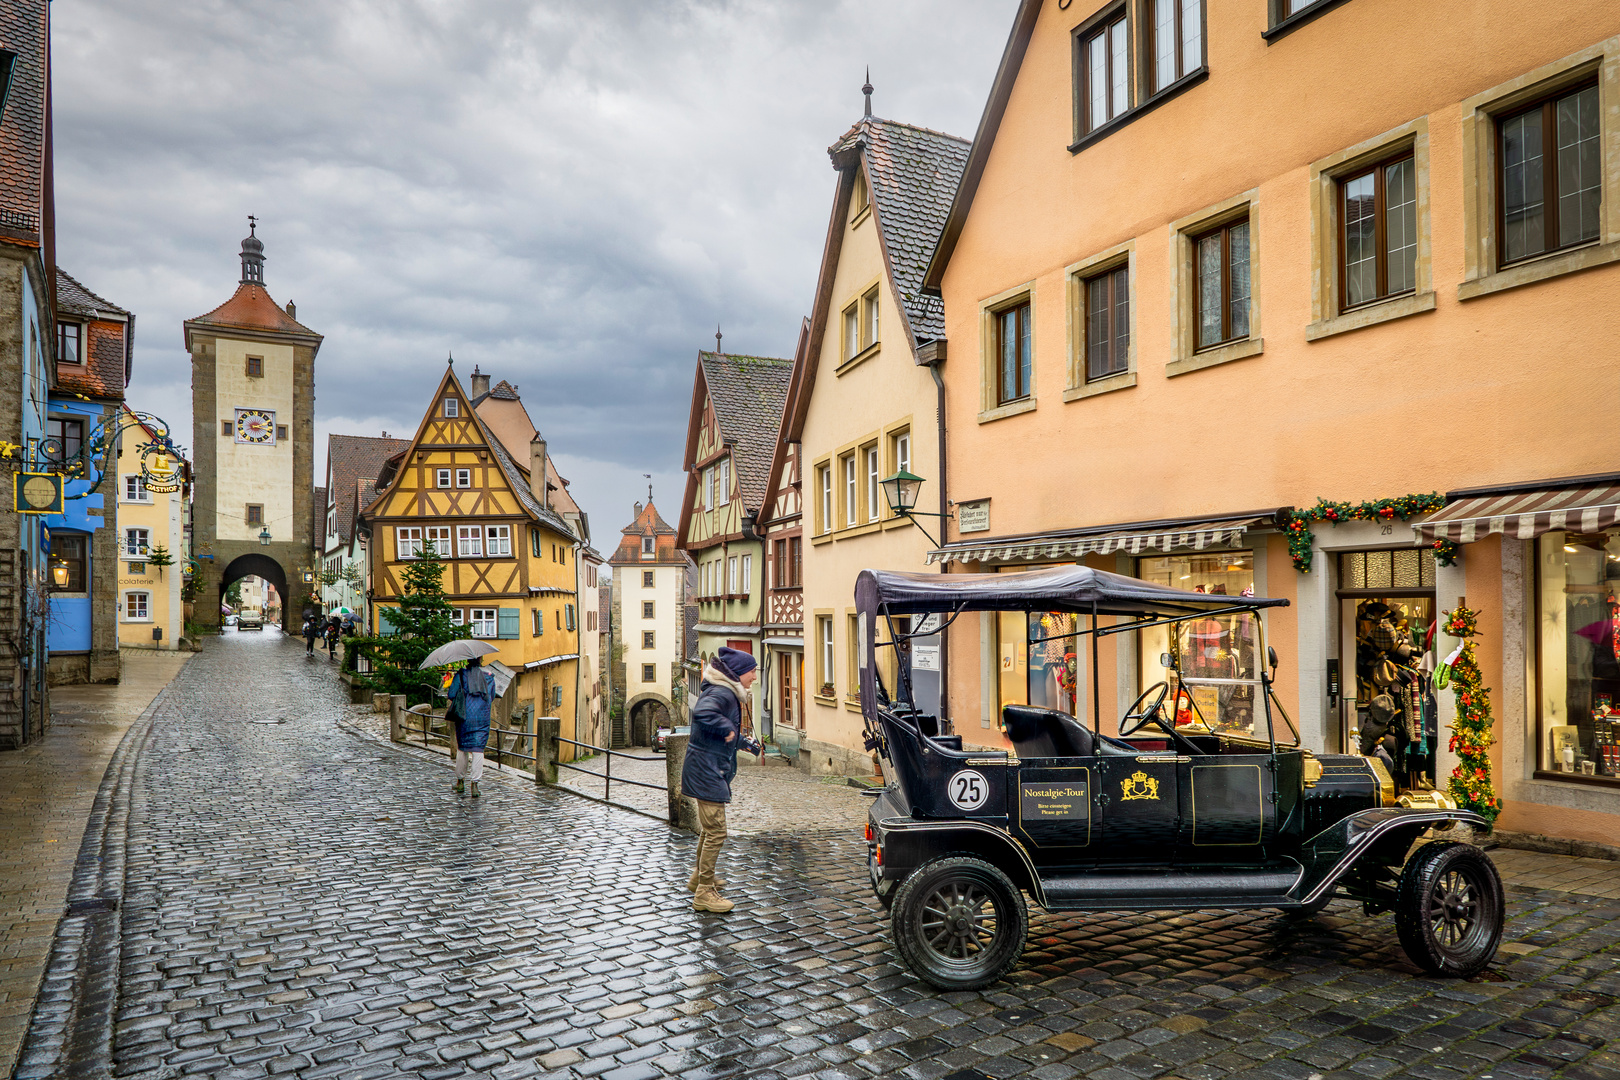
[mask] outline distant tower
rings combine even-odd
[[[279,592],[284,621],[295,627],[315,588],[313,541],[313,431],[312,418],[314,360],[323,338],[295,320],[293,303],[278,307],[264,287],[264,244],[256,235],[256,220],[250,217],[250,234],[241,244],[241,279],[233,296],[213,311],[184,323],[184,338],[193,366],[194,551],[199,560],[201,581],[193,618],[208,627],[220,624],[220,600],[231,583],[249,574],[269,580]]]

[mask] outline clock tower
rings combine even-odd
[[[192,361],[194,490],[193,545],[200,579],[193,618],[205,626],[218,626],[224,591],[236,580],[253,574],[272,583],[280,596],[283,624],[296,627],[315,589],[312,530],[313,466],[313,372],[322,336],[296,321],[294,304],[278,307],[264,287],[264,243],[256,237],[256,220],[250,217],[250,236],[241,243],[241,278],[233,296],[214,310],[184,323],[185,344]]]

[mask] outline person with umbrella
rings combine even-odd
[[[499,651],[485,642],[470,639],[458,639],[436,649],[419,666],[424,669],[464,660],[468,665],[456,672],[447,690],[449,705],[447,712],[456,732],[455,781],[453,792],[462,795],[470,781],[470,797],[480,797],[479,783],[483,772],[484,754],[490,730],[491,708],[495,694],[494,677],[482,667],[481,656]]]

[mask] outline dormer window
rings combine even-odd
[[[80,324],[69,322],[58,322],[58,357],[59,363],[79,365],[83,363],[82,344],[81,336],[82,330]]]
[[[641,540],[641,554],[644,559],[649,559],[654,557],[655,553],[655,542],[653,536],[643,536]]]

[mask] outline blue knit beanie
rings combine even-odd
[[[749,653],[722,646],[713,662],[718,667],[735,679],[740,680],[742,676],[755,669],[757,665],[755,658]]]

